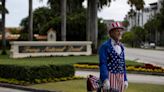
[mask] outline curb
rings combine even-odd
[[[60,91],[52,91],[40,89],[36,89],[23,86],[11,84],[4,83],[0,83],[0,87],[4,87],[9,88],[18,89],[26,91],[35,92],[62,92]]]

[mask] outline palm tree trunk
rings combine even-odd
[[[135,16],[135,21],[134,26],[137,26],[137,13]]]
[[[33,11],[32,3],[33,5],[32,0],[29,0],[29,22],[28,27],[29,37],[29,41],[32,41],[33,39],[33,16],[32,9]]]
[[[98,4],[98,0],[90,0],[91,4],[91,9],[90,14],[91,18],[90,16],[91,19],[90,26],[92,38],[91,39],[93,43],[93,50],[96,50],[97,48],[97,44],[98,32],[98,28],[97,24],[98,26],[97,21],[97,12]]]
[[[61,37],[62,41],[66,41],[66,8],[67,0],[61,0],[61,33],[62,39]]]
[[[4,0],[2,0],[2,8],[3,6],[2,13],[2,29],[1,27],[2,31],[2,52],[3,56],[5,54],[7,54],[6,51],[6,43],[5,30],[5,5],[6,1]]]
[[[86,32],[86,38],[87,36],[86,40],[88,41],[91,41],[91,31],[90,27],[91,21],[90,13],[91,9],[91,4],[90,0],[87,0],[87,21],[86,26],[87,24],[86,29],[87,27]]]
[[[138,11],[138,26],[140,26],[140,11]]]

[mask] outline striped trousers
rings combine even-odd
[[[118,92],[124,92],[124,74],[116,73],[117,74],[111,73],[109,71],[109,75],[110,87],[112,89],[118,90]],[[103,92],[111,92],[109,91],[103,90]]]

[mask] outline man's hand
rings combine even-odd
[[[124,84],[125,89],[129,88],[128,87],[128,81],[125,81]]]
[[[110,88],[110,83],[108,79],[106,79],[103,84],[103,89],[105,90],[109,90]]]

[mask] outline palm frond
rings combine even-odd
[[[0,5],[0,13],[2,13],[3,7],[4,6]],[[8,14],[9,12],[5,7],[5,13]]]

